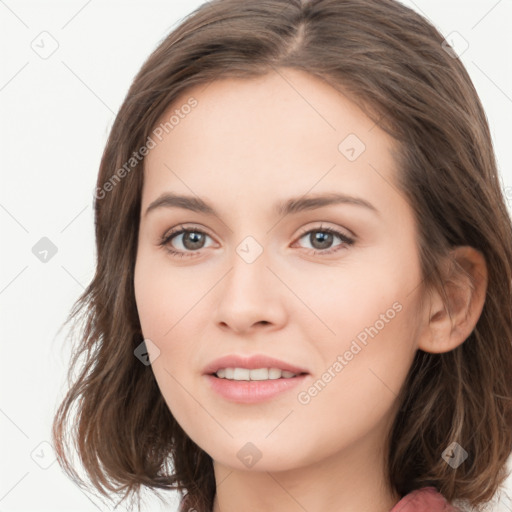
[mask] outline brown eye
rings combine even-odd
[[[333,241],[334,237],[332,233],[328,233],[320,231],[314,231],[309,233],[309,240],[313,247],[313,248],[321,250],[329,248]]]
[[[310,243],[311,247],[305,247],[313,250],[315,253],[321,253],[328,254],[351,245],[355,242],[353,239],[334,229],[330,228],[317,228],[304,232],[299,238],[298,240],[305,239]],[[335,239],[338,239],[342,242],[333,246]]]
[[[167,235],[165,235],[160,243],[161,246],[165,246],[166,248],[171,254],[183,256],[189,256],[189,254],[202,249],[206,247],[205,244],[207,238],[211,238],[209,235],[198,229],[188,229],[182,228],[182,229],[172,232]]]
[[[204,244],[206,235],[203,233],[195,231],[185,231],[181,233],[183,235],[182,242],[183,246],[188,250],[194,250],[201,249]]]

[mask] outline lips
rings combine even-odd
[[[284,361],[261,354],[257,355],[247,356],[232,354],[233,355],[228,355],[215,360],[206,366],[203,371],[203,374],[208,375],[214,375],[219,369],[228,368],[244,368],[252,370],[252,369],[267,368],[276,368],[285,371],[291,372],[298,375],[310,373],[305,369]]]

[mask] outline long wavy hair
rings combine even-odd
[[[95,276],[74,305],[64,325],[73,322],[73,353],[68,375],[69,388],[55,415],[52,434],[59,463],[76,482],[112,499],[114,493],[140,501],[141,490],[178,490],[185,498],[182,504],[202,512],[211,511],[216,489],[212,459],[187,436],[168,409],[151,369],[133,355],[143,338],[134,295],[134,275],[144,167],[143,148],[165,111],[191,87],[227,77],[250,79],[283,67],[305,71],[331,85],[354,101],[377,125],[399,142],[396,158],[398,187],[412,206],[418,227],[417,240],[425,286],[443,291],[442,259],[456,246],[469,245],[481,251],[488,265],[488,287],[484,308],[473,332],[459,347],[446,353],[434,354],[418,350],[399,396],[400,406],[387,442],[387,482],[402,496],[415,489],[432,484],[450,501],[457,500],[477,508],[491,499],[506,479],[506,462],[512,448],[512,227],[502,190],[486,116],[467,71],[436,28],[412,10],[393,0],[210,0],[194,11],[158,45],[135,77],[114,122],[101,161],[94,200],[97,261]],[[441,453],[454,440],[470,455],[456,470],[443,460]],[[70,455],[76,453],[87,475],[80,477]]]

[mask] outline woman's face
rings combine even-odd
[[[190,438],[218,463],[231,468],[278,471],[307,466],[341,453],[346,458],[377,457],[396,410],[396,398],[417,350],[420,328],[426,313],[420,310],[421,276],[412,209],[394,184],[397,169],[391,153],[394,142],[345,97],[320,80],[301,72],[288,69],[250,80],[223,79],[189,90],[162,118],[164,123],[175,113],[172,129],[154,131],[155,145],[146,157],[135,281],[136,302],[156,381],[172,414]],[[243,381],[211,376],[218,368],[240,368],[223,374]],[[213,363],[224,356],[239,356],[239,361]],[[266,356],[280,361],[249,360],[252,356]],[[274,371],[292,367],[299,376]],[[159,201],[165,194],[187,198]]]

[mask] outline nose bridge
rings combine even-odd
[[[224,295],[230,295],[234,299],[252,302],[256,301],[262,292],[265,292],[264,285],[267,281],[270,273],[267,267],[269,263],[268,252],[254,237],[246,237],[235,249],[230,261],[231,271],[227,277],[225,285]]]
[[[272,272],[266,267],[271,265],[269,258],[269,252],[253,237],[247,236],[236,246],[229,263],[231,270],[226,276],[221,285],[216,317],[216,322],[226,324],[236,330],[242,330],[260,322],[280,324],[284,318],[284,310],[277,282]]]

